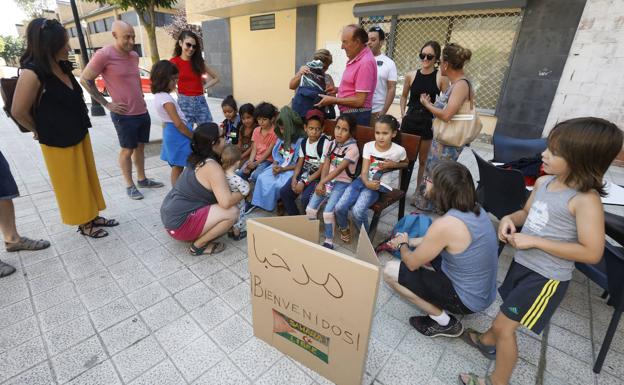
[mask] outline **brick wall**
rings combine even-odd
[[[624,0],[587,0],[585,7],[566,62],[545,126],[543,135],[547,135],[557,122],[574,117],[595,116],[607,119],[615,123],[624,131]]]

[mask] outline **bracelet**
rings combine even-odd
[[[401,242],[400,244],[399,242],[398,248],[396,248],[400,250],[402,246],[407,245],[409,246],[409,243],[407,242]]]

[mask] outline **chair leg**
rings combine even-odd
[[[611,343],[617,328],[622,312],[621,310],[615,310],[610,322],[598,355],[597,359],[593,368],[593,371],[598,374],[601,370],[602,367]]]
[[[380,213],[374,213],[373,218],[372,218],[368,233],[369,238],[372,242],[376,233],[377,228],[380,217]]]
[[[398,220],[399,220],[404,217],[405,213],[406,198],[404,195],[399,201]]]
[[[601,296],[602,299],[606,299],[607,298],[609,294],[607,290],[604,290],[604,291]]]

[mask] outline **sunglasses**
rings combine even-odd
[[[185,44],[186,48],[191,49],[196,49],[197,47],[198,46],[187,42]]]
[[[58,20],[54,19],[45,19],[43,23],[41,24],[40,29],[41,30],[46,29],[44,28],[50,27],[54,25],[60,24],[60,22]]]
[[[430,61],[434,59],[435,57],[435,55],[419,53],[419,57],[421,60],[425,60],[425,58]]]

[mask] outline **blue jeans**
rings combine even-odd
[[[321,196],[316,193],[313,194],[306,208],[306,213],[310,219],[315,219],[320,206],[325,200],[327,202],[323,211],[323,216],[325,231],[325,237],[328,239],[333,239],[334,228],[334,210],[336,205],[347,188],[351,183],[336,181],[329,195],[330,196]]]
[[[271,162],[267,161],[264,161],[258,164],[256,168],[249,174],[245,174],[242,170],[244,169],[246,165],[249,161],[246,161],[241,167],[240,169],[236,171],[236,174],[242,178],[250,181],[255,182],[257,178],[265,169],[271,165]]]
[[[195,125],[199,125],[203,123],[212,122],[213,118],[205,97],[204,95],[193,96],[189,96],[178,94],[178,103],[186,118],[186,120],[191,126]]]
[[[301,215],[295,201],[298,195],[292,190],[291,185],[291,180],[288,180],[280,190],[280,197],[283,203],[285,210],[288,215]],[[318,181],[312,181],[306,186],[304,188],[300,196],[302,207],[306,208],[316,187]]]
[[[358,230],[364,225],[366,231],[369,232],[368,209],[379,199],[380,191],[370,189],[366,187],[360,178],[356,178],[348,187],[336,205],[335,210],[336,221],[340,229],[345,229],[349,226],[347,221],[349,209],[351,209],[354,224]]]

